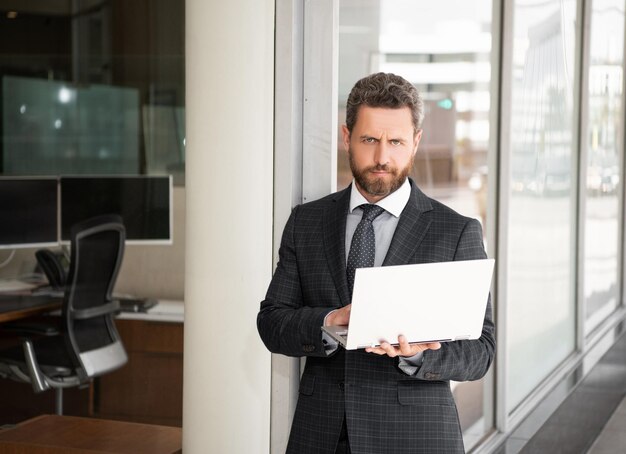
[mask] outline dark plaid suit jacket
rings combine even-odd
[[[327,356],[324,350],[320,328],[328,311],[349,304],[344,242],[346,217],[349,209],[350,192],[349,188],[294,209],[285,227],[279,254],[280,260],[257,318],[258,329],[264,343],[271,352],[307,359],[299,390],[299,397],[287,449],[288,453],[334,453],[345,413],[351,449],[354,454],[409,453],[462,453],[464,448],[456,409],[448,380],[464,381],[480,379],[487,371],[495,354],[495,335],[490,302],[487,307],[480,339],[445,343],[439,351],[425,351],[423,364],[415,376],[408,376],[398,368],[398,359],[339,348],[335,354]],[[426,197],[411,180],[412,191],[409,202],[403,211],[383,266],[416,263],[479,259],[486,257],[480,224],[474,219],[464,217],[438,202]],[[420,298],[420,289],[415,288],[415,298]]]

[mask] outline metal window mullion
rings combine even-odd
[[[499,168],[500,132],[501,126],[499,121],[503,107],[501,101],[501,92],[502,70],[501,66],[503,47],[502,41],[503,29],[503,7],[501,2],[493,1],[492,6],[492,29],[491,64],[490,107],[489,121],[490,129],[487,162],[488,169],[487,184],[487,217],[486,221],[488,254],[499,262],[501,255],[498,241],[500,224],[498,216],[502,196],[499,190],[501,177]],[[498,385],[501,380],[498,374],[498,356],[496,356],[493,366],[485,378],[484,416],[492,428],[498,429]],[[500,310],[499,288],[498,284],[499,266],[497,266],[491,290],[494,320],[498,321],[498,314]],[[501,325],[497,325],[497,333]]]
[[[507,411],[507,368],[508,328],[507,324],[508,284],[508,253],[509,203],[511,184],[510,164],[511,150],[512,87],[514,22],[513,18],[514,0],[506,0],[500,3],[501,7],[499,18],[501,22],[500,33],[501,48],[500,52],[498,113],[499,119],[498,138],[499,150],[497,163],[498,185],[497,191],[499,195],[497,202],[497,236],[496,301],[497,301],[496,316],[498,354],[496,358],[496,416],[495,421],[497,430],[506,433],[509,428],[509,419]]]
[[[576,318],[575,348],[578,353],[585,350],[585,311],[586,307],[585,292],[585,249],[587,190],[586,192],[588,150],[587,141],[589,122],[589,74],[592,0],[580,0],[577,16],[581,18],[577,22],[576,49],[579,49],[577,70],[575,79],[574,98],[576,103],[574,113],[578,128],[573,149],[578,152],[573,164],[577,166],[577,172],[572,174],[577,176],[576,186],[577,190],[576,195],[577,202],[575,208],[576,221],[574,241],[575,260],[574,287]]]
[[[302,201],[305,202],[317,199],[336,190],[337,178],[338,80],[339,26],[339,0],[304,0],[304,43],[303,116],[303,135]]]
[[[278,261],[278,252],[284,226],[294,206],[302,201],[302,140],[303,30],[303,0],[276,0],[275,7],[274,136],[274,202],[273,225],[273,262],[274,268]],[[300,359],[273,354],[272,359],[270,427],[270,453],[277,454],[285,451],[298,396]]]
[[[626,175],[626,142],[625,138],[626,118],[626,27],[625,25],[623,40],[622,81],[621,106],[621,128],[619,128],[619,133],[617,146],[620,151],[619,160],[619,167],[620,171],[619,180],[621,187],[619,193],[620,200],[618,203],[618,224],[619,234],[618,247],[621,252],[618,262],[618,277],[622,276],[618,281],[618,309],[626,307],[624,282],[626,278],[626,235],[624,231],[626,221],[624,219],[626,212],[626,186],[623,179]]]

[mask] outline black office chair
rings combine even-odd
[[[67,277],[66,272],[58,256],[48,249],[39,249],[35,254],[38,265],[47,277],[50,287],[55,290],[59,291],[64,289],[67,282]]]
[[[30,383],[36,393],[52,388],[56,390],[55,412],[62,415],[63,400],[62,393],[63,388],[85,385],[93,378],[119,368],[127,362],[127,355],[114,323],[114,314],[119,308],[119,302],[112,300],[112,292],[122,261],[124,249],[125,231],[121,216],[109,215],[90,219],[73,226],[71,233],[71,255],[69,272],[65,288],[60,331],[53,335],[35,339],[24,338],[22,346],[0,351],[0,376]]]

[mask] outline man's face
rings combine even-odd
[[[363,105],[359,107],[356,123],[351,134],[344,124],[342,128],[344,146],[348,151],[351,169],[359,190],[370,203],[374,203],[393,192],[403,184],[411,169],[421,136],[421,129],[415,135],[409,106],[397,109],[383,108],[376,108]]]

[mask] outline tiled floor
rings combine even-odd
[[[626,454],[626,330],[620,325],[618,337],[613,345],[586,375],[577,369],[568,375],[515,430],[493,454],[560,454]]]
[[[626,453],[626,397],[621,403],[600,434],[588,452],[588,454],[607,454]]]

